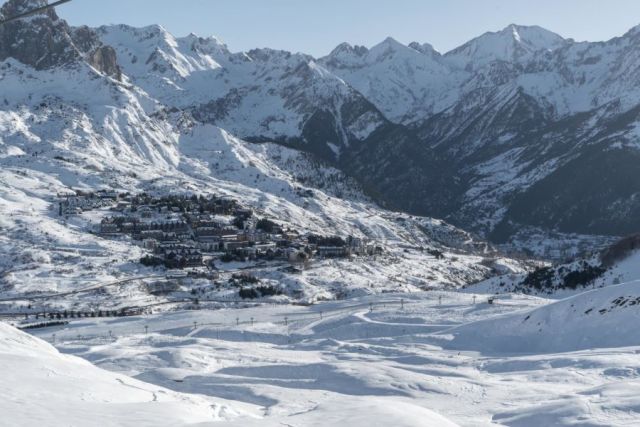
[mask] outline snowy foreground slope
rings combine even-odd
[[[229,420],[239,417],[253,417],[250,405],[239,404],[234,408],[224,401],[216,401],[205,396],[185,395],[117,374],[113,374],[93,366],[89,363],[76,357],[61,354],[50,345],[0,322],[0,363],[4,367],[0,384],[0,425],[39,426],[43,425],[68,426],[92,425],[115,426],[191,425],[214,421]]]
[[[51,342],[55,333],[56,345],[65,353],[81,356],[103,368],[179,392],[203,394],[218,399],[236,400],[257,407],[264,418],[254,425],[368,425],[449,426],[431,410],[461,426],[637,426],[640,404],[640,338],[633,328],[637,307],[629,302],[640,297],[639,286],[630,284],[601,289],[560,302],[527,296],[509,295],[487,305],[487,295],[440,291],[410,295],[390,295],[327,303],[310,307],[257,306],[230,310],[178,312],[134,318],[104,320],[90,319],[76,321],[67,326],[37,330],[35,334]],[[252,425],[243,420],[231,421],[231,425]]]
[[[199,391],[197,395],[181,393],[97,368],[76,357],[61,354],[47,343],[0,323],[0,362],[6,367],[0,387],[0,410],[2,414],[1,425],[38,426],[42,425],[63,426],[99,425],[104,426],[176,426],[180,425],[273,426],[282,425],[281,421],[265,418],[264,409],[257,404],[233,401],[205,396],[206,387]],[[401,426],[454,426],[455,424],[430,411],[406,402],[395,402],[389,407],[383,399],[363,398],[346,399],[336,398],[320,403],[308,414],[303,413],[289,417],[291,422],[311,426],[334,425],[345,422],[358,426],[390,424]]]

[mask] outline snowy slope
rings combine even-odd
[[[522,293],[533,295],[539,295],[555,299],[561,299],[581,293],[588,289],[601,288],[640,280],[640,252],[636,250],[631,250],[619,259],[612,262],[603,261],[607,252],[611,250],[612,246],[603,251],[600,255],[594,255],[587,258],[579,258],[570,262],[554,265],[540,263],[534,271],[516,274],[510,273],[491,278],[467,287],[466,292],[476,293],[497,294]]]
[[[534,54],[546,51],[551,52],[571,42],[552,32],[537,26],[524,26],[512,24],[500,31],[486,33],[445,54],[445,61],[455,67],[470,70],[481,68],[493,62],[524,63],[529,60]]]
[[[112,426],[192,425],[217,421],[232,420],[238,417],[257,417],[259,412],[249,406],[235,401],[231,407],[224,399],[217,402],[208,397],[182,394],[121,375],[102,370],[79,358],[60,354],[51,345],[0,322],[0,363],[5,367],[0,388],[0,409],[5,425],[37,426],[45,424],[59,426],[101,425]]]
[[[461,426],[569,426],[582,425],[635,426],[640,418],[638,392],[640,385],[638,347],[596,347],[570,352],[510,353],[499,351],[478,353],[487,322],[496,327],[501,321],[514,326],[533,309],[552,311],[552,301],[518,294],[489,306],[486,296],[437,291],[428,293],[396,294],[332,302],[306,307],[264,306],[211,311],[187,311],[121,319],[80,319],[65,327],[34,330],[37,335],[50,341],[53,331],[61,351],[81,356],[103,368],[180,392],[197,393],[237,400],[263,407],[265,415],[258,425],[325,425],[339,416],[355,425],[388,425],[433,426],[448,425],[441,416]],[[467,333],[465,341],[437,339],[457,325]],[[505,334],[501,341],[497,333],[485,332],[508,351],[511,327],[501,329]],[[591,318],[579,317],[591,331],[607,316],[598,314]],[[590,345],[633,344],[635,333],[625,342],[590,340]],[[545,328],[545,337],[551,338],[556,331]],[[144,333],[144,325],[149,326],[149,335]],[[235,425],[247,425],[242,418]]]
[[[96,30],[103,42],[115,48],[125,74],[136,84],[168,106],[192,110],[199,119],[219,126],[241,137],[276,139],[300,138],[307,123],[317,111],[327,111],[334,117],[338,131],[336,140],[326,141],[340,147],[351,139],[362,140],[385,121],[382,115],[370,106],[361,95],[339,78],[325,69],[310,56],[268,49],[258,49],[245,53],[232,53],[215,38],[202,38],[192,35],[177,39],[158,25],[139,29],[121,25],[100,28]],[[344,111],[344,105],[358,104],[361,111]]]
[[[640,302],[640,281],[633,281],[624,284],[588,291],[543,307],[459,327],[451,330],[448,335],[443,336],[446,348],[472,350],[494,353],[523,353],[564,352],[596,348],[640,346],[640,337],[636,325],[637,312]]]
[[[327,56],[320,59],[321,63],[346,81],[371,101],[391,120],[397,122],[409,122],[424,118],[453,103],[458,95],[456,88],[468,76],[464,72],[451,70],[438,52],[428,45],[405,46],[390,37],[370,49],[360,46],[354,47],[346,43],[338,46]]]

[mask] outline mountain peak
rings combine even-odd
[[[192,50],[195,50],[205,54],[216,54],[221,53],[226,55],[230,53],[226,44],[215,36],[205,37],[201,37],[194,33],[191,33],[184,37],[176,40],[179,42],[184,42],[188,44]]]
[[[640,34],[640,25],[636,25],[628,30],[623,36],[624,37],[632,37],[637,35]]]
[[[378,60],[391,56],[398,52],[407,51],[411,50],[409,47],[403,44],[391,37],[387,37],[381,42],[374,46],[369,50],[370,54]]]
[[[329,56],[333,57],[345,55],[352,55],[360,57],[365,56],[369,49],[363,46],[356,45],[352,45],[346,42],[343,42],[333,49]]]
[[[347,42],[343,42],[337,46],[325,57],[320,59],[320,62],[328,64],[332,67],[343,68],[359,67],[369,51],[366,47],[357,45],[353,46]]]
[[[407,46],[390,36],[369,49],[363,46],[353,45],[346,43],[342,43],[332,50],[329,55],[320,60],[331,67],[344,68],[350,68],[359,67],[368,62],[377,62],[393,56],[400,52],[405,52],[408,56],[417,52],[435,58],[440,56],[440,53],[435,50],[431,44],[427,43],[421,44],[417,42],[413,42]]]
[[[498,33],[502,35],[510,38],[518,43],[523,43],[538,49],[554,49],[560,45],[564,44],[567,41],[559,35],[553,32],[539,26],[529,26],[514,24],[510,24]]]
[[[381,48],[398,50],[396,49],[405,49],[408,47],[407,46],[401,43],[392,37],[388,35],[383,41],[376,45],[371,48],[371,51]]]
[[[82,57],[72,40],[72,31],[64,20],[59,20],[54,10],[51,8],[31,17],[8,22],[0,27],[0,61],[10,57],[37,69],[43,69],[72,62]],[[11,0],[2,6],[0,13],[5,17],[12,17],[47,4],[46,0]]]
[[[427,43],[425,43],[411,42],[408,46],[408,47],[417,51],[423,54],[435,56],[440,56],[440,54],[431,44]]]
[[[527,26],[511,24],[497,32],[488,32],[447,53],[445,57],[454,65],[466,68],[478,68],[495,61],[516,62],[534,52],[545,50],[554,50],[570,42],[557,34],[538,26]]]
[[[502,31],[510,34],[516,42],[522,42],[521,35],[520,37],[519,30],[519,26],[518,26],[514,24],[511,24]]]

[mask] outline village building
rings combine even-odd
[[[99,233],[106,236],[111,236],[119,234],[120,232],[118,225],[112,222],[106,222],[103,220],[100,225],[100,229]]]
[[[349,251],[347,247],[343,246],[317,246],[317,254],[322,257],[326,258],[345,257],[349,255]]]
[[[308,259],[311,251],[305,252],[306,240],[295,230],[284,230],[283,226],[274,222],[267,218],[257,218],[252,210],[241,206],[233,198],[170,195],[158,197],[142,194],[138,195],[126,195],[117,200],[117,208],[122,208],[120,216],[106,218],[101,222],[100,231],[105,235],[127,234],[137,241],[139,245],[151,252],[168,268],[203,267],[204,259],[203,253],[212,254],[223,252],[231,259],[236,256],[252,259],[262,258],[304,261]],[[325,256],[342,256],[345,248],[322,249],[318,251]],[[359,242],[353,242],[354,246],[358,246]]]
[[[142,241],[142,244],[144,248],[148,250],[155,251],[159,246],[159,241],[155,239],[151,238],[147,238]]]
[[[220,250],[221,243],[220,239],[216,237],[217,238],[211,238],[211,240],[204,240],[200,239],[199,241],[195,243],[195,247],[202,251],[207,252],[216,252]]]
[[[155,213],[153,209],[149,206],[141,206],[137,208],[137,213],[143,218],[152,218]]]
[[[96,193],[99,198],[104,199],[118,200],[119,195],[116,191],[110,190],[100,190]]]
[[[165,281],[160,281],[146,284],[146,289],[149,294],[157,296],[162,295],[166,295],[179,290],[180,286],[178,282],[173,280],[169,280]]]

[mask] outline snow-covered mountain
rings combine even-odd
[[[41,13],[23,20],[6,23],[0,27],[0,60],[14,58],[39,70],[60,66],[70,65],[82,58],[101,72],[119,79],[120,71],[117,64],[114,50],[110,47],[102,44],[93,31],[86,27],[70,28],[65,21],[59,19],[54,9],[46,9]],[[43,2],[39,0],[30,0],[15,2],[6,2],[0,10],[0,17],[12,17],[42,6]]]
[[[358,92],[307,56],[266,50],[233,55],[215,39],[174,38],[159,27],[137,29],[121,26],[93,30],[72,28],[49,12],[15,23],[11,34],[22,34],[29,49],[18,55],[13,53],[0,63],[0,228],[0,287],[5,297],[31,293],[71,291],[91,283],[115,281],[128,275],[152,274],[137,262],[144,252],[129,241],[104,239],[92,233],[101,217],[89,214],[69,219],[57,215],[57,195],[76,190],[112,189],[120,192],[211,193],[231,197],[282,224],[304,232],[367,238],[389,248],[387,256],[353,265],[324,262],[325,274],[276,275],[305,298],[332,298],[352,292],[377,292],[405,287],[410,290],[434,286],[458,286],[494,275],[494,254],[490,247],[463,231],[440,220],[386,211],[369,198],[355,179],[327,163],[350,144],[360,143],[378,126],[386,126],[390,122]],[[30,60],[48,51],[32,42],[44,31],[71,53],[39,67]],[[117,62],[104,67],[95,66],[93,57],[73,35],[81,30],[97,49],[114,52]],[[12,0],[3,7],[4,15],[27,6],[24,0]],[[125,302],[126,294],[100,296],[100,301]],[[230,93],[242,94],[227,106],[219,102]],[[81,304],[87,301],[70,296],[61,304]],[[369,285],[382,277],[388,278],[379,288]],[[426,249],[442,251],[445,258],[432,256]],[[263,143],[247,143],[242,137],[261,139]],[[518,271],[518,263],[506,262]],[[336,125],[327,130],[328,120]],[[314,150],[306,144],[318,143]]]
[[[407,47],[397,44],[383,43],[388,53],[370,64],[367,50],[341,48],[322,61],[325,65],[363,93],[397,125],[388,126],[348,152],[342,159],[343,168],[395,208],[442,217],[500,241],[508,240],[523,227],[538,227],[569,233],[624,235],[637,230],[637,180],[629,178],[637,174],[637,114],[640,95],[636,82],[638,65],[637,28],[621,37],[598,43],[576,43],[537,27],[512,26],[496,33],[488,33],[442,56],[414,43]],[[400,88],[428,100],[415,110],[413,98],[402,96]]]
[[[445,110],[455,104],[467,93],[488,85],[499,85],[513,67],[523,67],[542,52],[551,52],[569,43],[557,35],[541,28],[511,25],[500,32],[487,33],[442,56],[430,44],[413,42],[406,46],[389,37],[371,49],[361,46],[354,47],[344,43],[320,60],[327,68],[338,75],[368,98],[392,121],[407,124],[424,119]]]
[[[415,44],[405,46],[390,37],[370,49],[362,46],[352,46],[346,43],[340,45],[319,61],[325,66],[360,92],[392,121],[405,123],[421,119],[451,104],[458,96],[456,89],[468,74],[459,70],[452,71],[440,54],[427,44],[421,45]]]
[[[331,161],[352,142],[358,143],[387,121],[362,95],[338,77],[327,70],[310,56],[269,49],[258,49],[243,53],[232,54],[226,46],[214,38],[202,38],[192,35],[177,39],[159,26],[155,26],[139,29],[121,25],[99,28],[97,32],[104,43],[115,48],[124,72],[132,83],[142,88],[169,108],[187,111],[200,121],[221,127],[242,138],[264,141],[271,140],[296,145]]]
[[[159,26],[136,28],[120,25],[95,29],[70,27],[51,11],[2,27],[1,157],[5,212],[37,212],[34,218],[3,219],[9,254],[21,239],[34,251],[33,242],[43,242],[44,229],[61,227],[47,212],[55,194],[68,188],[165,189],[204,190],[233,195],[269,214],[312,231],[334,230],[340,234],[464,250],[476,247],[469,235],[438,221],[384,212],[374,202],[398,210],[441,217],[504,243],[525,229],[591,234],[623,234],[635,230],[638,208],[634,175],[636,168],[634,59],[637,30],[605,43],[574,43],[538,27],[511,26],[497,33],[488,33],[443,56],[427,44],[411,43],[408,47],[390,38],[370,49],[342,44],[324,59],[263,48],[235,54],[216,38],[175,37]],[[480,265],[483,254],[464,264],[472,269],[442,276],[444,285],[483,279],[491,268]],[[6,17],[45,1],[10,0],[1,12]],[[320,189],[312,203],[300,194],[300,187]],[[7,288],[29,281],[14,274],[4,281]],[[79,238],[66,236],[57,235],[66,242]],[[46,34],[49,44],[36,43]],[[89,239],[87,245],[103,245]]]
[[[639,403],[637,330],[639,238],[625,239],[601,254],[559,265],[509,258],[457,226],[419,213],[445,218],[505,243],[504,247],[562,258],[609,243],[614,235],[635,231],[640,211],[638,171],[638,29],[603,43],[576,43],[537,27],[511,26],[497,33],[488,33],[444,55],[422,42],[405,46],[390,38],[371,49],[343,44],[325,58],[264,49],[235,54],[216,38],[174,37],[161,27],[70,27],[51,10],[0,28],[0,313],[42,339],[36,339],[0,322],[0,366],[8,366],[0,384],[0,414],[13,425],[203,425],[218,421],[244,426],[349,424],[356,425],[633,425],[637,424]],[[352,237],[376,244],[376,252],[345,258],[315,257],[303,264],[216,259],[213,268],[184,273],[143,265],[140,258],[151,253],[145,242],[124,234],[109,238],[94,231],[116,202],[73,215],[59,215],[57,203],[72,189],[153,194],[217,194],[295,232]],[[45,4],[47,0],[9,0],[0,11],[5,17]],[[277,294],[239,302],[244,278]],[[165,284],[178,286],[164,296]]]
[[[538,26],[523,26],[512,24],[497,32],[488,32],[445,54],[446,62],[456,67],[472,72],[496,62],[500,62],[524,65],[541,52],[551,52],[571,42],[554,33]]]
[[[506,274],[477,283],[467,288],[467,292],[498,294],[520,293],[547,297],[557,299],[563,298],[584,292],[589,289],[603,288],[624,283],[637,282],[640,278],[640,271],[638,264],[640,257],[640,252],[637,248],[640,237],[636,234],[617,241],[599,253],[583,258],[575,258],[568,262],[551,265],[540,265],[531,271],[518,274]]]
[[[138,29],[125,26],[102,27],[96,31],[104,45],[114,47],[126,79],[164,106],[166,111],[179,110],[201,123],[213,124],[249,141],[273,141],[318,155],[360,182],[367,193],[384,205],[418,214],[442,217],[500,242],[509,241],[525,227],[589,235],[623,235],[637,230],[636,186],[619,184],[636,173],[636,109],[640,95],[637,88],[637,28],[608,42],[576,43],[541,28],[511,25],[501,31],[487,33],[442,56],[426,43],[401,44],[390,37],[372,48],[342,44],[324,58],[265,49],[233,54],[218,39],[193,36],[176,38],[159,26]]]

